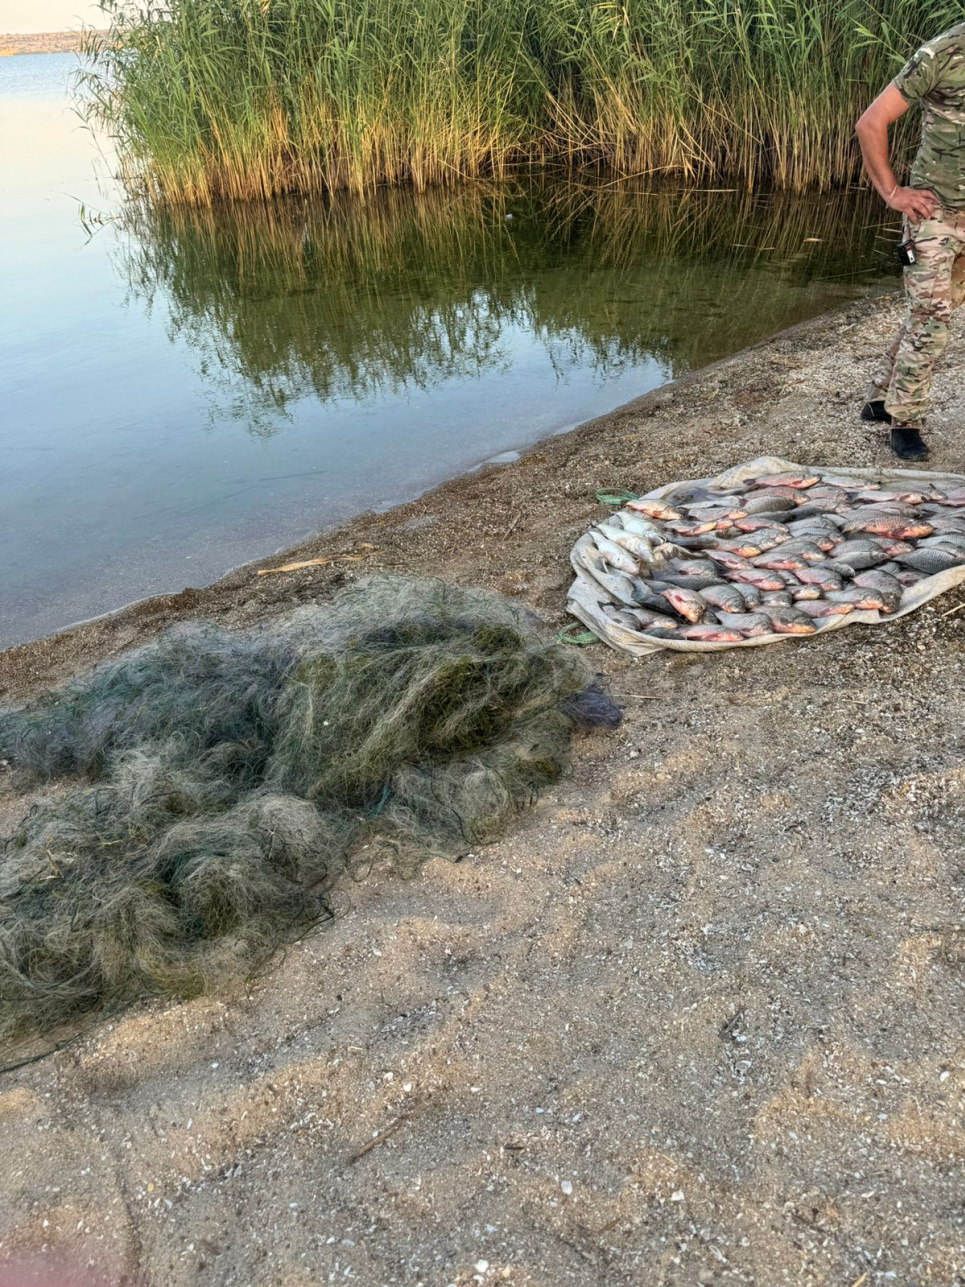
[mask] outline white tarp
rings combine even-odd
[[[625,607],[616,591],[618,587],[588,552],[593,540],[588,532],[578,540],[570,555],[576,578],[568,593],[568,611],[611,647],[635,656],[645,656],[661,650],[705,652],[740,647],[751,647],[814,636],[770,634],[730,643],[713,643],[648,637],[613,620],[602,611],[603,602]],[[930,486],[954,488],[965,486],[965,476],[912,470],[848,469],[803,465],[777,457],[763,456],[725,471],[716,477],[671,483],[646,494],[646,499],[661,499],[680,487],[703,486],[740,491],[744,483],[758,477],[788,472],[802,472],[829,481],[866,488],[869,484],[909,491]],[[862,610],[815,620],[817,634],[859,623],[879,624],[914,611],[930,600],[965,581],[965,564],[929,577],[904,590],[898,611],[884,615],[877,610]]]

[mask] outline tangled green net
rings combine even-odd
[[[330,889],[360,845],[390,850],[397,861],[410,865],[431,856],[455,856],[498,837],[561,771],[574,728],[614,727],[621,717],[570,649],[543,641],[526,611],[494,594],[457,589],[435,581],[382,577],[363,582],[328,605],[299,610],[266,629],[237,635],[207,624],[178,628],[24,708],[0,712],[0,755],[44,779],[78,774],[89,784],[55,795],[33,809],[0,851],[0,1042],[50,1030],[149,995],[185,998],[237,982],[268,966],[280,948],[331,916]]]

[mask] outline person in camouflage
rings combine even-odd
[[[857,122],[856,129],[868,175],[890,209],[903,213],[904,238],[913,242],[914,261],[903,270],[908,309],[905,321],[873,379],[861,411],[862,419],[889,422],[891,447],[902,459],[923,460],[929,455],[922,434],[935,364],[946,346],[952,312],[965,298],[965,26],[963,22],[921,47]],[[922,140],[906,187],[897,182],[888,160],[888,127],[917,102],[922,107]]]

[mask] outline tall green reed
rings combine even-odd
[[[346,188],[360,194],[380,184],[410,182],[417,188],[485,175],[503,176],[510,167],[545,163],[598,167],[626,175],[679,174],[696,181],[828,190],[855,178],[859,164],[852,125],[863,106],[890,78],[913,47],[961,19],[961,6],[948,0],[589,0],[166,0],[99,0],[111,27],[107,41],[89,40],[90,70],[82,77],[87,110],[116,136],[129,184],[156,201],[193,204]]]

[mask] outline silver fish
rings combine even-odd
[[[839,615],[847,615],[854,611],[854,605],[850,603],[835,603],[822,599],[796,602],[795,607],[806,615],[814,619],[819,619]]]
[[[604,538],[625,550],[630,554],[648,564],[654,564],[655,558],[652,543],[645,538],[610,524],[600,524],[595,531],[603,534]]]
[[[762,604],[760,610],[770,618],[775,633],[803,635],[814,633],[816,628],[811,618],[796,607],[774,606],[767,604]]]
[[[596,530],[591,535],[595,548],[599,556],[612,567],[633,576],[638,571],[639,561],[631,555],[623,548],[607,538]]]
[[[820,592],[839,590],[843,588],[843,579],[839,573],[823,564],[816,564],[803,569],[796,574],[798,580],[805,585],[812,585],[818,588]]]
[[[685,628],[680,632],[681,637],[689,641],[698,641],[710,643],[736,643],[742,641],[743,637],[737,630],[728,630],[718,625],[695,624]]]
[[[965,562],[965,555],[957,552],[946,551],[932,547],[927,549],[921,547],[909,554],[899,555],[896,560],[905,567],[931,576],[959,565]]]
[[[703,598],[715,608],[724,612],[738,614],[743,613],[745,608],[745,599],[737,587],[723,583],[717,583],[704,588],[700,592]]]
[[[646,538],[658,543],[664,539],[664,533],[662,528],[651,522],[634,514],[631,514],[621,510],[614,518],[619,519],[620,524],[624,530],[638,536]]]
[[[662,521],[667,521],[681,518],[680,512],[665,502],[646,498],[639,498],[626,502],[626,509],[630,510],[645,517]]]
[[[720,625],[726,629],[738,631],[743,637],[757,637],[773,633],[773,628],[769,617],[762,613],[734,613],[720,612],[718,616]]]
[[[798,503],[793,499],[777,497],[762,492],[759,496],[749,497],[742,506],[747,516],[757,515],[765,513],[777,515],[784,512],[796,509]]]
[[[761,603],[764,592],[756,586],[748,583],[734,584],[734,588],[739,592],[744,601],[745,606],[750,609],[754,609]]]
[[[884,611],[891,613],[896,611],[901,602],[902,590],[900,582],[894,577],[880,570],[867,570],[855,576],[853,584],[863,590],[871,590],[882,596],[884,603]]]
[[[692,623],[696,623],[704,614],[708,606],[707,602],[701,598],[699,594],[687,588],[671,586],[663,592],[663,596],[672,607],[682,616]]]

